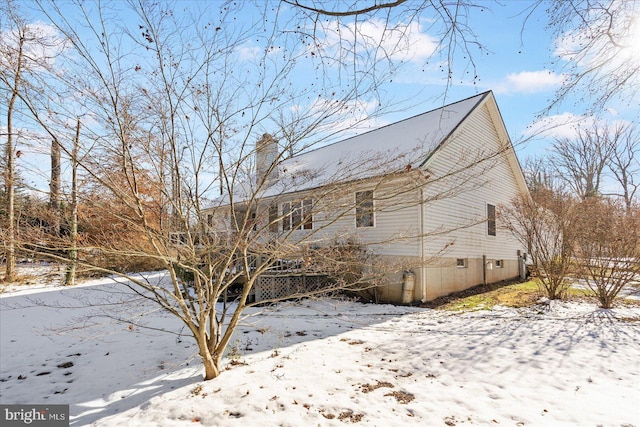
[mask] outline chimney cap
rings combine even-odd
[[[270,144],[274,142],[276,140],[275,139],[272,135],[268,133],[264,133],[261,138],[257,141],[257,145],[260,146],[265,146]]]

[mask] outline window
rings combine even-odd
[[[495,205],[487,204],[487,227],[488,235],[492,236],[496,236],[496,216]]]
[[[244,205],[240,207],[232,208],[229,218],[231,230],[234,232],[249,231],[257,231],[258,225],[258,219],[255,211],[248,211]]]
[[[297,204],[294,204],[291,210],[291,228],[295,229],[299,229],[302,222],[302,211],[300,203],[295,203]]]
[[[467,266],[467,259],[462,258],[458,258],[457,260],[456,258],[456,267],[461,268],[466,268]]]
[[[282,213],[283,217],[282,222],[282,231],[286,231],[291,229],[291,204],[288,202],[284,203],[283,204]]]
[[[278,231],[278,208],[277,204],[274,204],[269,206],[269,231],[273,233],[277,233]]]
[[[373,195],[373,191],[364,191],[362,192],[357,192],[355,196],[356,200],[356,227],[374,227],[374,212]]]
[[[186,233],[182,232],[173,232],[169,234],[169,239],[170,243],[177,245],[186,244],[187,242],[187,237]]]
[[[305,199],[302,203],[302,223],[300,228],[307,230],[313,229],[313,222],[312,205],[313,207],[312,199]]]
[[[504,266],[504,261],[502,260],[495,260],[495,264],[496,268],[503,268]]]
[[[257,217],[255,212],[251,212],[249,216],[249,220],[247,225],[248,225],[250,230],[255,231],[257,231]]]
[[[292,230],[303,230],[301,229],[309,230],[313,229],[313,216],[312,209],[313,203],[312,199],[306,199],[299,202],[291,203],[289,202],[283,203],[283,210],[282,227],[283,231]]]

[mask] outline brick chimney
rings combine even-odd
[[[274,183],[278,176],[278,171],[276,166],[278,155],[278,144],[271,134],[265,133],[256,143],[255,157],[256,173],[256,183],[258,186],[266,175],[267,177],[265,184],[268,186]]]

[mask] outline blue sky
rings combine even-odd
[[[547,24],[548,20],[543,5],[532,11],[532,1],[507,1],[500,4],[485,2],[488,8],[471,10],[469,25],[477,36],[478,40],[487,49],[482,52],[474,51],[477,79],[474,84],[470,80],[462,78],[461,66],[465,64],[464,57],[454,64],[455,76],[447,93],[447,101],[453,101],[487,90],[493,90],[510,136],[516,145],[520,159],[543,154],[555,136],[562,137],[572,135],[571,123],[588,115],[578,94],[571,97],[550,112],[544,112],[561,83],[564,63],[556,53],[555,38]],[[640,109],[640,102],[637,98],[612,104],[610,109],[598,115],[598,119],[607,122],[620,120],[631,121],[637,120]],[[428,73],[416,72],[414,78],[406,84],[398,83],[398,90],[408,94],[422,91],[426,99],[430,95],[441,95],[443,91],[443,80],[424,84],[420,81],[431,81],[433,76]],[[532,134],[531,128],[540,129],[534,122],[543,117],[560,127],[539,137],[529,139]],[[425,101],[432,107],[438,107],[442,101],[438,99]],[[635,60],[640,60],[640,40],[637,40]],[[421,106],[411,111],[419,114]]]
[[[561,82],[564,62],[556,53],[556,40],[548,27],[544,4],[532,11],[533,1],[505,1],[501,3],[480,2],[481,7],[469,9],[469,19],[467,23],[484,49],[470,48],[475,69],[471,69],[465,52],[458,47],[452,65],[452,77],[448,84],[442,65],[447,46],[438,46],[438,24],[427,13],[407,27],[408,51],[396,54],[393,59],[402,60],[403,65],[395,76],[382,87],[382,102],[400,101],[404,107],[393,112],[372,119],[365,130],[403,119],[488,90],[493,90],[508,131],[517,148],[521,163],[528,156],[543,154],[554,136],[571,136],[570,122],[576,120],[588,121],[594,119],[584,119],[585,110],[577,95],[549,112],[551,123],[563,125],[541,138],[519,143],[532,135],[531,127],[541,113],[549,104]],[[632,99],[625,103],[612,104],[610,109],[602,113],[597,119],[607,121],[624,120],[631,121],[639,119],[640,101]],[[248,6],[232,11],[237,16],[238,28],[245,26],[250,28],[260,23],[254,9]],[[138,20],[129,12],[124,10],[125,3],[111,3],[113,13],[134,31],[138,30]],[[176,12],[186,15],[204,6],[213,11],[218,3],[177,1]],[[382,24],[375,18],[361,23],[361,31],[375,38]],[[248,55],[264,46],[248,42],[238,49],[238,56]],[[303,87],[313,80],[313,69],[307,69],[295,81]],[[31,13],[35,22],[43,17],[24,4],[26,12]],[[640,62],[640,36],[633,59]],[[636,34],[640,35],[640,17],[636,20],[638,29]],[[348,18],[344,23],[346,30],[350,22]]]
[[[395,97],[409,99],[420,104],[407,110],[385,116],[384,120],[392,122],[442,105],[442,96],[446,88],[446,102],[452,102],[488,90],[493,90],[509,133],[516,146],[520,159],[543,154],[554,137],[571,137],[575,123],[627,121],[637,121],[640,113],[640,99],[628,98],[621,102],[612,102],[607,110],[600,112],[596,118],[591,118],[579,93],[575,94],[550,111],[545,111],[561,84],[566,63],[557,53],[556,38],[549,26],[544,4],[533,10],[531,1],[506,1],[499,4],[486,1],[487,8],[471,9],[468,24],[485,50],[472,49],[476,78],[474,82],[466,58],[459,49],[453,65],[454,75],[448,88],[441,72],[434,68],[424,67],[424,61],[417,60],[414,64],[408,64],[395,79],[393,89]],[[632,59],[640,62],[640,16],[638,16],[632,48]],[[533,131],[542,129],[541,124],[533,124],[540,118],[554,125],[555,129],[544,132],[542,136],[532,137]],[[422,33],[429,34],[426,24],[421,27]]]

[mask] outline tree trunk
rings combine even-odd
[[[217,360],[207,352],[206,356],[201,355],[203,363],[205,370],[204,381],[209,380],[217,378],[220,374],[219,363],[221,361]]]
[[[194,336],[199,347],[199,352],[205,369],[204,380],[209,380],[217,378],[220,374],[221,353],[215,352],[213,354],[208,344],[208,339],[204,336],[199,334]]]
[[[14,207],[15,193],[15,163],[13,143],[13,138],[12,117],[17,91],[14,90],[8,107],[7,122],[8,134],[5,153],[6,159],[5,184],[7,212],[7,230],[5,255],[6,261],[5,280],[10,281],[15,280],[16,276],[16,254],[15,256],[16,232]]]
[[[223,152],[223,146],[224,134],[222,125],[220,125],[219,130],[219,137],[218,160],[218,164],[219,172],[218,170],[219,180],[219,193],[222,197],[224,190],[224,175]]]
[[[49,205],[53,215],[51,227],[51,232],[56,236],[60,235],[61,216],[62,213],[60,203],[60,186],[61,164],[61,155],[60,146],[57,140],[53,139],[51,143],[51,168]]]
[[[71,211],[70,238],[69,263],[66,274],[65,281],[65,286],[71,286],[75,285],[78,253],[77,247],[78,233],[78,215],[77,192],[77,179],[78,159],[77,161],[80,129],[80,119],[78,118],[75,138],[71,157],[72,167]]]
[[[7,110],[7,139],[5,156],[6,156],[5,184],[7,207],[7,231],[5,256],[6,260],[5,280],[11,281],[16,279],[16,249],[17,231],[15,221],[15,210],[14,206],[15,198],[15,158],[13,136],[13,126],[12,122],[15,105],[20,85],[22,64],[23,64],[23,48],[25,41],[25,37],[20,37],[19,42],[17,64],[11,96]],[[23,28],[19,31],[23,32]]]

